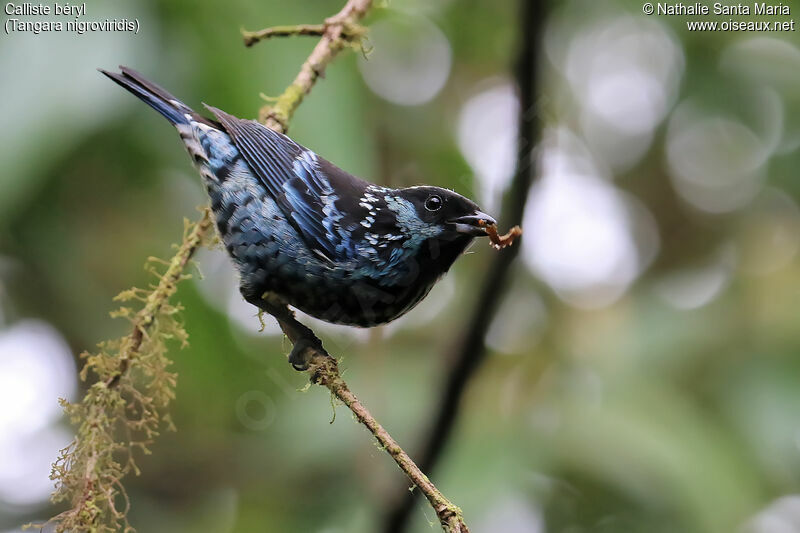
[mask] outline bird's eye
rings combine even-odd
[[[436,195],[432,195],[426,199],[424,206],[429,211],[437,211],[442,207],[443,203],[441,197]]]

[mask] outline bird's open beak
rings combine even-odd
[[[448,223],[454,226],[456,232],[474,236],[483,236],[487,235],[486,231],[486,227],[492,225],[496,225],[496,220],[489,215],[479,211],[470,215],[464,216],[449,220]]]

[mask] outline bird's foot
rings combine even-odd
[[[308,370],[311,361],[315,352],[327,355],[329,354],[323,349],[321,341],[315,337],[302,337],[296,340],[288,357],[289,362],[295,370],[302,371]]]
[[[287,305],[272,294],[267,292],[260,295],[242,286],[241,291],[247,301],[275,317],[288,338],[294,338],[293,347],[288,357],[289,363],[298,371],[307,371],[315,354],[319,354],[330,357],[323,347],[322,342],[311,329],[299,322]]]

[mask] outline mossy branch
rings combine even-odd
[[[79,376],[85,381],[91,373],[97,377],[80,403],[61,402],[69,418],[78,428],[75,438],[66,448],[62,449],[52,468],[51,477],[57,484],[52,498],[54,502],[69,501],[72,507],[52,519],[57,532],[100,532],[133,531],[126,519],[128,503],[121,479],[130,472],[139,473],[134,458],[134,450],[149,453],[148,446],[164,427],[173,428],[169,415],[162,415],[174,397],[175,375],[167,370],[171,362],[166,356],[168,342],[177,341],[184,347],[188,337],[178,317],[181,306],[170,302],[179,282],[190,277],[185,271],[195,251],[213,236],[211,215],[206,207],[197,223],[184,222],[184,237],[172,259],[166,263],[153,258],[148,259],[148,269],[158,275],[158,282],[149,289],[133,288],[122,292],[114,300],[123,302],[138,301],[143,305],[138,312],[125,305],[111,315],[129,319],[133,326],[131,333],[119,339],[100,343],[98,353],[81,355],[87,360]],[[158,274],[156,264],[166,264],[165,272]]]
[[[184,272],[196,250],[209,239],[212,229],[212,217],[209,208],[203,208],[201,218],[192,225],[185,221],[185,233],[183,241],[179,247],[177,252],[170,261],[166,272],[162,275],[156,288],[147,295],[144,306],[135,316],[132,321],[134,328],[132,333],[124,339],[119,354],[119,364],[117,370],[108,377],[105,383],[108,388],[113,388],[127,371],[131,362],[139,354],[141,346],[148,332],[153,326],[155,319],[176,291],[178,282],[188,277]],[[119,294],[115,300],[124,300],[135,297],[135,289]]]
[[[297,35],[302,36],[322,36],[325,31],[325,24],[319,24],[314,25],[308,24],[301,24],[290,26],[277,26],[252,32],[244,30],[241,31],[245,46],[249,47],[261,41],[274,37],[278,37],[293,36]]]
[[[349,0],[340,12],[326,20],[324,24],[268,28],[259,32],[243,32],[245,45],[249,46],[265,38],[280,35],[309,35],[312,30],[319,30],[321,38],[293,81],[276,100],[273,104],[263,106],[259,112],[259,121],[276,131],[285,132],[294,112],[312,88],[319,77],[324,75],[325,68],[342,50],[349,46],[359,46],[367,31],[358,22],[366,15],[372,4],[372,0]],[[302,33],[303,28],[309,33]]]

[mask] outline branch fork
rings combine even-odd
[[[372,6],[372,0],[349,0],[340,12],[325,20],[324,24],[314,25],[280,26],[253,32],[242,31],[245,46],[250,46],[262,40],[278,36],[307,35],[315,35],[321,38],[293,81],[276,100],[273,104],[265,105],[259,110],[258,121],[275,130],[285,134],[294,112],[319,78],[323,76],[326,67],[338,53],[347,47],[360,44],[367,31],[359,23]]]
[[[365,26],[345,20],[343,21],[335,17],[330,17],[322,24],[310,24],[282,25],[270,27],[255,31],[241,30],[242,37],[246,47],[251,47],[260,42],[275,37],[302,36],[313,36],[322,37],[334,26],[340,25],[342,27],[340,35],[342,39],[354,43],[360,41],[369,32]]]

